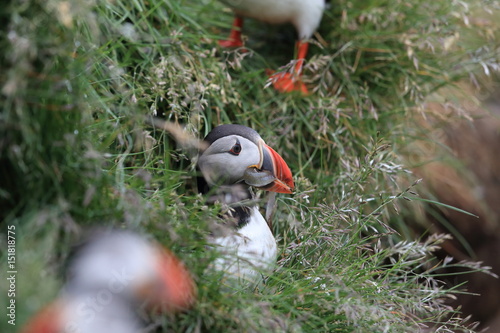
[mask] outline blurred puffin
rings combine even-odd
[[[313,34],[320,24],[325,6],[325,0],[220,0],[225,4],[232,8],[235,14],[235,18],[229,38],[218,43],[223,47],[240,47],[244,45],[241,39],[241,31],[243,24],[243,17],[248,17],[269,23],[275,24],[290,23],[294,25],[298,34],[298,41],[296,45],[297,53],[297,59],[294,68],[293,73],[278,73],[271,76],[271,80],[274,86],[278,91],[283,92],[299,91],[304,94],[308,94],[308,90],[300,78],[304,61],[306,57],[308,49],[308,44],[307,40],[311,38]]]
[[[38,313],[23,329],[21,333],[100,333],[109,332],[132,333],[144,332],[144,321],[140,314],[142,309],[163,313],[170,313],[184,310],[193,305],[196,293],[194,283],[189,273],[182,263],[168,250],[138,234],[127,231],[107,230],[95,234],[76,249],[68,268],[67,281],[58,299]]]
[[[233,228],[228,232],[212,237],[211,242],[223,254],[215,262],[215,268],[225,272],[241,281],[253,282],[258,281],[259,271],[268,270],[276,263],[277,249],[276,241],[266,221],[260,212],[250,187],[280,193],[292,193],[294,186],[291,171],[283,159],[278,153],[268,146],[256,131],[246,126],[231,124],[215,127],[204,139],[208,147],[200,152],[197,163],[202,175],[199,179],[199,186],[200,192],[209,196],[208,202],[218,201],[230,207],[225,217],[227,221],[234,221]]]

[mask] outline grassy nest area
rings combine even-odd
[[[280,93],[268,85],[268,69],[287,71],[292,67],[296,37],[294,26],[265,24],[248,18],[243,31],[244,48],[224,49],[216,42],[227,37],[234,16],[230,8],[215,0],[39,0],[7,1],[1,10],[0,67],[0,276],[1,332],[18,332],[32,316],[58,297],[65,280],[66,265],[74,247],[84,235],[95,228],[110,227],[147,234],[172,251],[189,269],[198,290],[193,308],[173,315],[149,314],[147,332],[477,332],[479,325],[452,300],[469,292],[466,283],[454,278],[471,273],[494,274],[478,261],[442,255],[442,244],[452,238],[462,240],[459,232],[437,232],[426,221],[427,211],[447,208],[460,215],[476,214],[440,201],[426,186],[427,178],[414,169],[439,158],[436,149],[449,149],[429,133],[457,121],[473,122],[475,115],[462,105],[479,103],[478,95],[490,87],[500,67],[499,5],[497,1],[451,0],[331,0],[311,41],[302,76],[310,94]],[[208,204],[197,188],[196,141],[204,138],[215,126],[230,123],[250,126],[288,162],[296,187],[293,194],[277,194],[272,226],[278,245],[278,260],[273,272],[256,288],[228,286],[209,268],[219,254],[206,244],[224,208],[219,204]],[[5,314],[12,298],[16,300],[15,326]],[[260,208],[264,211],[269,192],[257,191]],[[11,282],[2,277],[15,270],[14,297]]]

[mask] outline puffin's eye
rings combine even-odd
[[[229,151],[229,153],[236,156],[240,154],[241,150],[242,150],[241,145],[238,140]]]

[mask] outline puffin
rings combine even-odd
[[[220,0],[225,4],[233,9],[235,17],[230,34],[228,39],[219,41],[219,45],[223,47],[242,47],[243,43],[241,37],[241,33],[244,17],[248,17],[272,24],[277,24],[290,23],[294,25],[298,35],[298,40],[296,43],[297,57],[293,71],[290,73],[277,73],[271,75],[271,81],[276,89],[281,92],[287,92],[298,91],[305,95],[309,94],[307,88],[300,78],[302,71],[304,60],[307,55],[309,45],[307,40],[310,39],[320,24],[325,7],[325,0]]]
[[[234,124],[225,124],[216,127],[205,137],[206,147],[200,151],[197,163],[198,168],[201,172],[198,182],[200,193],[207,196],[207,203],[219,202],[230,207],[222,217],[227,226],[224,231],[213,235],[208,242],[219,251],[220,255],[214,262],[213,266],[216,270],[221,271],[232,280],[236,279],[241,285],[253,285],[261,280],[262,274],[271,270],[276,262],[277,254],[277,248],[276,241],[270,227],[260,212],[252,188],[278,193],[293,193],[294,185],[291,171],[282,157],[264,141],[256,131],[246,126]]]
[[[68,265],[66,281],[58,298],[35,315],[23,328],[22,333],[61,333],[65,332],[94,333],[114,332],[129,333],[143,332],[145,326],[144,311],[150,313],[173,313],[186,310],[194,304],[196,292],[194,281],[183,263],[170,251],[140,234],[123,230],[107,230],[95,233],[87,240],[76,248]]]

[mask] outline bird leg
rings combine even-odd
[[[243,18],[238,16],[235,16],[235,17],[229,37],[227,40],[219,40],[219,45],[226,48],[231,47],[241,47],[243,46],[243,42],[241,38],[241,32],[243,24]]]
[[[305,95],[309,94],[307,88],[300,78],[302,72],[303,64],[305,60],[307,54],[308,48],[308,42],[298,41],[296,46],[297,50],[297,59],[292,73],[277,73],[270,76],[272,82],[275,89],[281,92],[287,92],[298,91]]]

